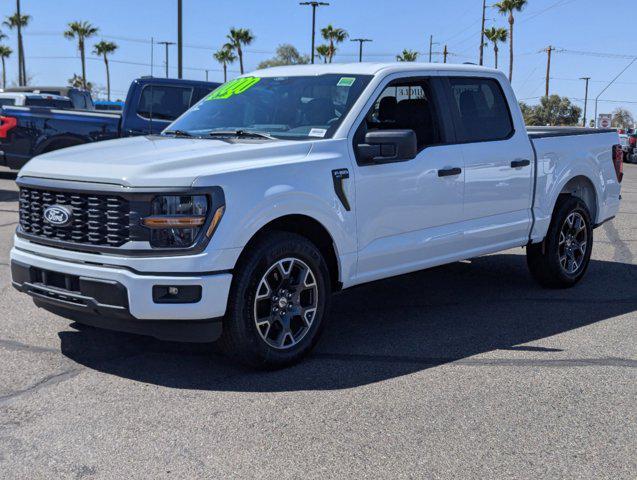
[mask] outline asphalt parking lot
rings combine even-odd
[[[596,230],[592,264],[584,281],[571,291],[546,291],[534,284],[527,271],[522,248],[363,286],[342,293],[335,298],[331,322],[315,354],[299,366],[276,372],[253,372],[211,354],[207,346],[176,344],[76,325],[36,308],[29,299],[10,286],[9,253],[17,220],[17,191],[10,172],[0,172],[0,478],[545,478],[635,479],[637,470],[637,165],[626,165],[620,216]]]

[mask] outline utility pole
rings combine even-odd
[[[588,98],[589,82],[591,78],[592,77],[581,77],[580,80],[585,80],[585,98],[584,102],[583,119],[583,127],[587,127],[586,119],[587,121],[587,104]]]
[[[550,46],[543,50],[547,52],[547,64],[546,79],[546,83],[545,96],[549,97],[550,77],[551,59],[552,53],[555,49],[554,47]]]
[[[205,78],[207,83],[209,79],[209,77],[208,79],[209,75],[209,71],[207,68],[205,71]]]
[[[177,4],[178,10],[177,14],[178,28],[177,49],[178,47],[178,78],[182,80],[183,72],[183,27],[182,4],[182,0],[177,0]]]
[[[169,46],[174,45],[175,45],[175,42],[161,41],[163,42],[157,42],[158,44],[166,46],[165,47],[165,75],[167,79],[169,76]]]
[[[443,61],[446,65],[447,61],[447,58],[449,53],[448,51],[447,44],[444,45],[443,56]]]
[[[150,72],[150,76],[153,77],[154,63],[154,37],[151,37],[151,45]]]
[[[320,6],[329,6],[329,3],[325,2],[315,1],[307,1],[303,2],[299,2],[299,5],[308,6],[312,6],[312,25],[311,48],[311,63],[314,64],[315,56],[315,34],[316,12],[316,8]]]
[[[479,54],[479,65],[482,66],[484,62],[484,34],[485,30],[486,12],[486,0],[483,0],[482,14],[481,29],[481,34]]]
[[[351,39],[352,42],[359,42],[359,62],[363,62],[362,61],[363,43],[367,42],[371,42],[374,40],[363,38],[354,38],[356,39]]]

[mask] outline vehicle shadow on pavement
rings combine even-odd
[[[349,388],[393,378],[451,362],[459,362],[474,365],[566,365],[613,364],[631,360],[579,358],[576,352],[560,353],[561,349],[540,344],[542,339],[637,310],[637,265],[592,260],[587,277],[576,287],[568,290],[545,290],[536,285],[528,274],[523,256],[503,254],[484,257],[368,284],[342,292],[334,298],[331,320],[315,353],[297,366],[273,372],[252,371],[212,353],[209,345],[179,344],[72,324],[78,330],[60,332],[62,353],[74,361],[93,369],[137,381],[176,388],[222,391],[249,391],[262,392]],[[475,360],[469,357],[490,351],[501,351]]]

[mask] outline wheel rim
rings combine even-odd
[[[315,274],[307,264],[298,258],[290,257],[278,261],[269,267],[258,284],[254,304],[254,316],[256,329],[260,336],[270,347],[282,350],[291,348],[298,344],[306,335],[313,324],[316,314],[318,302],[318,288]]]
[[[560,265],[567,274],[572,275],[578,271],[584,263],[588,241],[588,237],[586,223],[582,215],[578,212],[571,212],[564,222],[560,231],[558,248]]]

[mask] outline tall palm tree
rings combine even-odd
[[[65,38],[70,40],[77,39],[78,43],[78,48],[81,54],[82,72],[82,86],[85,90],[87,88],[86,75],[85,46],[85,39],[92,37],[98,33],[99,29],[86,21],[75,21],[68,24],[68,28],[64,33]]]
[[[513,51],[513,42],[514,38],[513,33],[514,21],[515,23],[514,15],[514,11],[520,12],[525,7],[529,0],[502,0],[494,4],[494,7],[498,9],[499,13],[508,16],[509,30],[509,81],[512,81],[513,67],[514,56]]]
[[[316,47],[315,51],[320,60],[322,58],[324,63],[327,63],[330,55],[330,46],[328,45],[323,44]]]
[[[6,74],[5,59],[7,59],[13,53],[10,47],[2,45],[0,45],[0,57],[2,65],[2,89],[6,88]]]
[[[16,0],[16,14],[6,17],[6,20],[2,23],[10,29],[17,31],[18,57],[18,82],[20,86],[26,85],[27,81],[25,58],[22,34],[22,29],[26,27],[31,19],[31,15],[23,15],[20,11],[20,1]]]
[[[224,47],[219,50],[213,54],[214,58],[220,63],[221,63],[223,67],[224,77],[224,83],[227,82],[227,65],[232,63],[236,61],[237,57],[231,49]]]
[[[396,60],[400,62],[414,62],[416,61],[418,56],[418,52],[412,50],[404,49],[402,53],[402,54],[396,56]]]
[[[233,27],[227,36],[228,42],[224,46],[224,48],[236,53],[239,59],[240,67],[240,73],[244,74],[243,55],[243,46],[249,45],[253,42],[255,38],[249,29],[238,29]]]
[[[344,41],[349,36],[346,30],[339,28],[335,28],[330,24],[322,29],[321,30],[322,37],[329,42],[329,46],[328,63],[332,63],[333,57],[336,51],[335,45]]]
[[[97,56],[103,56],[104,61],[106,70],[107,90],[107,100],[110,101],[110,75],[108,59],[108,55],[113,53],[117,50],[118,46],[116,43],[103,40],[94,45],[93,53]]]
[[[498,69],[498,54],[499,50],[498,43],[507,41],[508,35],[506,28],[500,28],[492,27],[485,30],[484,33],[487,39],[493,43],[494,52],[495,58],[495,68]]]

